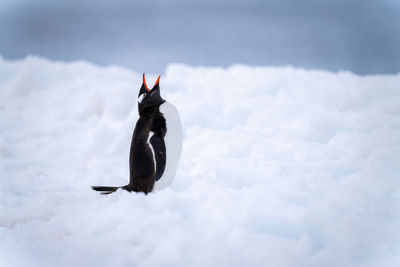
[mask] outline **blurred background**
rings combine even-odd
[[[237,63],[274,66],[291,65],[296,67],[322,69],[333,71],[348,70],[360,74],[400,73],[400,0],[325,0],[283,0],[277,1],[263,0],[204,0],[200,1],[186,0],[157,0],[135,1],[121,0],[109,1],[101,0],[71,1],[31,0],[1,0],[0,5],[0,55],[6,59],[19,59],[31,55],[37,55],[51,59],[64,61],[85,60],[101,65],[117,64],[142,72],[163,72],[168,63],[177,62],[193,65],[218,66],[224,67]]]

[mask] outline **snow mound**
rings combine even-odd
[[[90,189],[91,185],[124,185],[128,180],[128,160],[130,139],[137,117],[136,96],[141,83],[141,74],[116,66],[102,68],[83,62],[66,63],[52,62],[34,56],[20,61],[7,61],[0,58],[0,266],[397,266],[400,262],[400,211],[400,75],[358,76],[348,72],[331,73],[326,71],[234,65],[228,68],[192,67],[171,63],[161,79],[161,94],[179,110],[185,133],[182,158],[173,186],[149,195],[121,192],[103,197]]]

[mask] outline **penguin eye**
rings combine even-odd
[[[148,94],[144,93],[138,97],[138,102],[141,103],[146,95]]]

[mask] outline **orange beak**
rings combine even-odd
[[[143,82],[146,90],[149,92],[152,91],[148,88],[145,78],[145,72],[143,75]],[[159,75],[155,83],[153,87],[153,89],[155,85],[156,86],[159,82],[160,78],[160,75]]]
[[[152,91],[148,88],[145,78],[145,73],[143,73],[143,82],[146,90],[149,92]]]
[[[157,85],[158,84],[160,79],[160,75],[159,75],[153,87]]]

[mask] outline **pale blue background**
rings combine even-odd
[[[227,66],[236,63],[279,66],[284,65],[292,65],[296,67],[325,69],[333,71],[350,70],[359,74],[394,73],[400,72],[400,1],[392,0],[366,0],[362,1],[350,0],[302,0],[261,1],[257,0],[239,1],[188,1],[183,0],[157,1],[128,1],[124,0],[110,1],[100,0],[96,1],[4,0],[0,3],[0,55],[7,59],[23,58],[30,53],[52,59],[69,61],[82,59],[101,65],[117,64],[129,67],[139,71],[162,72],[169,62],[180,62],[194,65]]]

